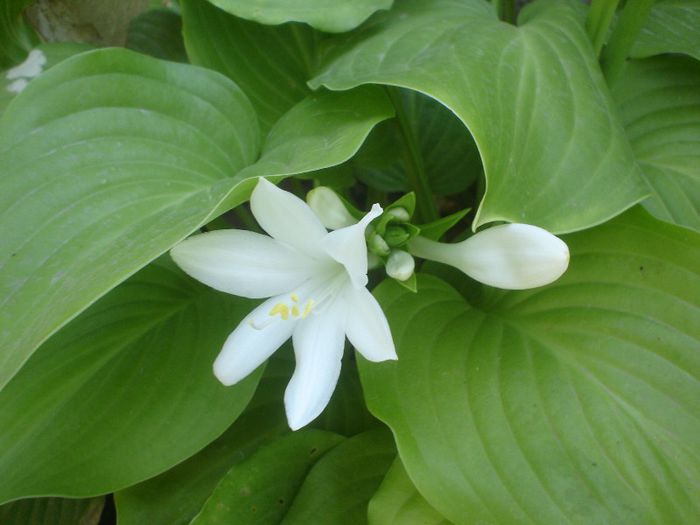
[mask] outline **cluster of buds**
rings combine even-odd
[[[370,269],[383,265],[388,276],[415,292],[415,260],[408,250],[408,243],[419,235],[420,229],[410,223],[415,205],[415,195],[410,193],[388,206],[382,215],[371,223],[366,230],[366,235]],[[344,201],[332,190],[326,187],[317,187],[307,194],[307,202],[317,215],[326,228],[335,229],[348,226],[355,223],[363,214]]]
[[[505,289],[524,289],[542,286],[555,281],[566,271],[569,261],[569,249],[563,241],[542,228],[526,224],[505,224],[494,226],[479,232],[459,243],[442,243],[421,235],[421,229],[410,223],[415,204],[414,194],[408,194],[386,208],[385,212],[368,227],[366,234],[371,268],[383,264],[388,275],[409,288],[415,290],[415,262],[413,256],[450,265],[484,284]],[[354,224],[362,213],[354,209],[329,188],[319,186],[308,194],[307,201],[327,228],[333,229]]]

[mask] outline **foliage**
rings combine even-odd
[[[6,0],[0,10],[0,457],[0,523],[96,523],[108,497],[116,503],[119,524],[289,523],[454,524],[693,524],[700,514],[700,146],[700,9],[694,0],[600,0],[533,0],[519,10],[509,0],[293,0],[189,0],[158,2],[123,24],[126,47],[97,48],[95,40],[59,41],[64,32],[37,27],[31,0]],[[388,319],[399,360],[371,364],[346,347],[340,382],[326,411],[306,429],[290,432],[281,402],[293,367],[289,347],[234,387],[219,385],[210,368],[229,333],[257,303],[200,285],[174,265],[167,252],[192,233],[223,228],[257,229],[246,204],[259,177],[265,177],[302,197],[316,185],[332,187],[355,220],[378,201],[388,211],[367,230],[369,249],[379,266],[369,274],[369,285]],[[502,222],[531,224],[562,236],[570,251],[570,267],[560,280],[538,289],[507,291],[486,286],[445,265],[426,263],[405,283],[385,276],[389,251],[409,250],[415,236],[455,243]],[[69,37],[93,31],[83,25]]]

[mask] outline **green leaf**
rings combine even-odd
[[[222,75],[190,66],[160,61],[123,50],[101,50],[68,59],[33,81],[12,103],[0,123],[0,176],[4,188],[0,195],[0,297],[5,297],[0,309],[0,385],[5,384],[42,341],[114,286],[199,227],[247,199],[256,181],[253,175],[280,176],[321,169],[344,162],[357,149],[374,124],[389,114],[382,99],[369,88],[349,93],[318,94],[300,104],[272,130],[258,165],[243,173],[259,155],[258,132],[253,109],[233,83]],[[361,94],[363,103],[353,111],[341,111],[349,102],[358,101]],[[290,144],[303,149],[295,154]]]
[[[90,50],[91,46],[84,44],[69,42],[62,42],[60,43],[47,43],[41,44],[34,48],[44,54],[46,61],[41,69],[46,70],[62,61],[76,54]],[[0,75],[0,117],[10,102],[17,96],[19,88],[25,83],[21,80],[28,82],[33,79],[26,77],[12,78],[8,78],[9,70]]]
[[[423,168],[428,176],[431,188],[435,194],[442,195],[457,193],[469,187],[481,172],[481,162],[476,145],[469,132],[458,118],[443,105],[424,95],[408,90],[401,90],[397,98],[406,119],[408,129],[403,131],[411,134],[417,143]],[[356,176],[366,184],[382,191],[403,192],[412,190],[406,178],[406,156],[410,154],[398,121],[390,121],[379,125],[370,136],[356,157],[351,160]]]
[[[304,22],[322,31],[333,32],[340,32],[352,30],[363,22],[376,11],[390,8],[394,0],[220,0],[209,0],[215,5],[239,17],[255,21],[264,24],[276,25],[288,22]]]
[[[613,93],[618,102],[622,119],[626,127],[627,133],[644,175],[654,192],[651,199],[644,201],[645,207],[659,218],[700,230],[700,63],[690,58],[681,56],[661,56],[643,60],[633,60],[628,62],[625,72],[616,84]]]
[[[184,63],[188,61],[182,34],[182,21],[180,15],[171,9],[163,8],[155,8],[147,11],[132,19],[129,23],[127,34],[126,47],[138,52],[162,59]]]
[[[311,94],[280,118],[267,136],[260,158],[255,164],[240,172],[239,176],[245,178],[267,175],[290,175],[302,172],[307,172],[337,164],[351,157],[359,148],[373,126],[393,115],[391,105],[382,90],[375,86],[365,86],[343,93],[324,91]],[[324,160],[323,165],[319,165],[320,158]]]
[[[233,175],[254,160],[258,151],[258,131],[251,105],[231,81],[215,73],[180,64],[162,62],[124,50],[112,49],[91,52],[68,59],[35,79],[10,105],[0,122],[0,176],[4,188],[0,195],[0,298],[0,386],[7,382],[39,344],[93,301],[218,213],[244,200],[249,187],[241,187]]]
[[[223,432],[242,411],[252,396],[261,373],[256,373],[234,387],[223,387],[215,378],[210,368],[225,339],[255,303],[214,291],[194,281],[165,260],[149,266],[109,294],[46,343],[0,394],[0,450],[0,502],[30,495],[61,495],[81,497],[110,492],[152,477],[197,452]]]
[[[312,468],[284,520],[287,525],[318,523],[338,525],[359,525],[367,522],[367,506],[370,499],[380,484],[396,454],[394,443],[391,434],[384,428],[378,428],[355,436],[340,444],[320,459]]]
[[[686,54],[700,61],[700,38],[697,31],[700,26],[700,4],[695,0],[657,0],[650,13],[646,23],[635,42],[631,55],[636,58],[641,58],[664,53],[675,53]]]
[[[213,6],[206,0],[182,0],[182,10],[185,44],[191,62],[215,70],[234,80],[248,96],[259,116],[263,133],[267,132],[282,115],[311,92],[305,82],[313,75],[317,65],[317,47],[323,36],[309,27],[301,24],[287,24],[276,27],[264,26],[235,17]]]
[[[457,224],[471,211],[469,207],[427,224],[419,226],[420,231],[420,235],[429,239],[437,241],[449,230]]]
[[[104,498],[73,500],[57,498],[38,498],[17,501],[0,506],[0,522],[4,525],[97,525],[104,505]]]
[[[600,227],[565,238],[571,249],[571,267],[560,281],[541,289],[513,292],[490,290],[474,307],[444,281],[422,274],[417,296],[387,282],[376,290],[397,344],[398,361],[390,363],[358,363],[369,409],[392,428],[403,464],[422,496],[442,514],[455,523],[559,524],[563,523],[640,524],[692,523],[700,512],[697,487],[700,482],[700,419],[696,408],[700,393],[700,236],[692,231],[657,221],[638,209]]]
[[[400,460],[396,458],[377,491],[370,501],[368,509],[368,521],[370,525],[449,525],[448,521],[433,508],[418,492],[408,476]]]
[[[197,515],[221,479],[232,467],[249,457],[263,444],[284,433],[289,431],[283,405],[283,394],[291,374],[289,363],[278,358],[279,352],[268,363],[254,396],[244,412],[224,434],[197,454],[163,474],[119,492],[115,496],[120,525],[186,525]]]
[[[448,0],[408,0],[347,37],[338,37],[320,74],[310,84],[341,91],[366,83],[379,83],[412,89],[427,94],[452,110],[469,128],[479,148],[487,180],[486,192],[473,227],[500,220],[536,224],[554,232],[569,232],[599,224],[641,200],[648,193],[620,123],[616,120],[613,105],[584,29],[577,2],[540,1],[522,10],[519,28],[498,21],[491,5],[486,2],[452,2]]]
[[[33,31],[25,22],[22,16],[22,12],[28,5],[32,3],[32,0],[4,0],[0,5],[0,69],[5,69],[13,66],[23,61],[26,57],[29,51],[37,42],[37,38]]]
[[[298,431],[279,438],[268,445],[263,447],[246,460],[234,466],[221,481],[201,511],[192,521],[192,525],[237,524],[278,524],[288,509],[300,485],[306,476],[311,466],[330,449],[345,439],[334,433],[314,429]]]

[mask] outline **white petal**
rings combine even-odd
[[[357,223],[358,222],[349,212],[337,194],[331,188],[320,186],[311,190],[306,196],[306,201],[325,227],[331,230],[343,228]]]
[[[279,296],[267,300],[245,317],[227,339],[213,366],[215,376],[225,385],[233,385],[247,376],[259,366],[291,336],[298,322],[292,319],[282,320],[280,316],[270,316],[270,311],[280,301],[289,298],[285,296]]]
[[[189,275],[215,289],[243,297],[256,298],[268,297],[293,290],[316,273],[317,266],[313,260],[265,235],[241,230],[217,230],[188,238],[171,249],[171,255],[175,262]]]
[[[340,372],[344,343],[344,327],[342,310],[337,303],[300,321],[293,335],[293,342],[296,360],[295,371],[285,393],[285,406],[289,425],[292,430],[296,430],[306,425],[318,416],[327,405],[336,386]]]
[[[252,194],[250,203],[252,212],[260,226],[272,237],[297,249],[304,253],[313,257],[319,253],[321,240],[327,235],[327,231],[313,212],[305,202],[294,195],[277,187],[263,178],[260,178]]]
[[[495,287],[507,289],[525,289],[546,285],[558,279],[567,269],[569,261],[569,251],[567,245],[560,239],[543,229],[535,226],[523,224],[505,224],[490,228],[476,234],[463,242],[455,244],[443,244],[421,238],[414,239],[410,245],[411,251],[416,255],[455,266],[476,280]]]
[[[40,74],[47,60],[45,54],[40,49],[33,49],[22,63],[10,69],[6,73],[6,78],[9,80],[16,79],[21,77],[34,78]]]
[[[361,221],[354,225],[330,232],[323,241],[324,249],[329,256],[344,266],[356,289],[367,285],[367,275],[368,261],[365,237],[365,230],[368,224],[382,213],[382,209],[378,204],[374,204],[372,208]]]
[[[358,351],[367,359],[374,362],[398,359],[389,326],[385,316],[378,302],[366,288],[355,289],[349,286],[345,288],[344,297],[347,310],[346,333],[349,340]]]

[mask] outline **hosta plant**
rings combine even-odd
[[[694,0],[339,0],[3,1],[0,10],[0,518],[2,524],[360,524],[564,524],[688,525],[700,522],[700,4]]]

